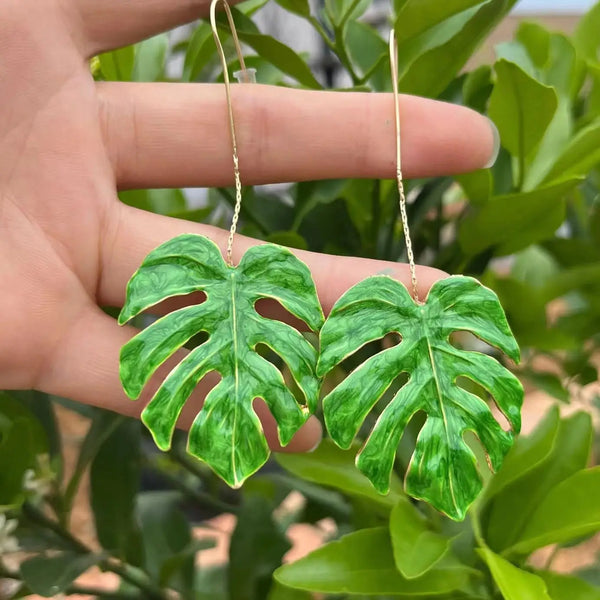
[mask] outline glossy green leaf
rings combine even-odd
[[[365,76],[370,73],[368,80],[374,91],[384,91],[389,81],[389,75],[388,46],[376,29],[363,22],[351,20],[347,25],[344,35],[344,40],[348,54],[356,68],[359,75]]]
[[[258,33],[254,33],[243,29],[238,31],[239,39],[256,51],[258,55],[267,60],[284,73],[294,78],[301,84],[312,89],[322,89],[322,86],[315,78],[306,62],[295,52],[290,48],[281,42],[270,36]]]
[[[558,106],[557,94],[552,88],[537,81],[531,77],[515,64],[505,60],[501,60],[496,63],[497,82],[490,100],[489,113],[499,130],[503,146],[514,155],[524,157],[530,154],[539,142],[552,119]]]
[[[167,586],[183,572],[190,570],[190,565],[195,563],[195,557],[200,551],[211,549],[216,547],[216,540],[208,538],[205,538],[197,540],[193,540],[185,547],[182,550],[174,552],[172,555],[165,559],[160,569],[159,585]]]
[[[565,219],[565,197],[582,180],[578,178],[569,178],[530,192],[512,194],[494,197],[477,212],[463,221],[460,228],[459,239],[462,248],[469,255],[477,254],[488,248],[494,248],[497,256],[511,254],[541,240],[551,237]]]
[[[590,264],[584,264],[565,269],[556,274],[544,287],[542,291],[545,299],[548,301],[565,295],[573,291],[580,289],[587,289],[595,290],[600,282],[600,263],[592,263]]]
[[[150,253],[128,284],[126,302],[118,320],[122,324],[166,298],[202,291],[208,296],[205,302],[180,309],[158,320],[122,348],[120,372],[125,391],[132,398],[137,398],[156,369],[196,334],[203,331],[209,334],[208,340],[197,347],[172,370],[142,413],[142,419],[152,433],[159,448],[168,450],[176,422],[186,401],[196,386],[208,372],[217,371],[223,379],[208,393],[203,407],[191,427],[188,440],[188,452],[211,466],[229,485],[237,487],[268,460],[269,451],[260,422],[253,408],[253,400],[258,397],[265,400],[277,422],[280,442],[286,445],[316,407],[320,383],[315,374],[316,350],[296,329],[284,323],[260,317],[253,306],[261,297],[274,299],[295,316],[305,321],[313,331],[318,331],[324,319],[309,269],[286,248],[269,244],[252,247],[245,254],[238,267],[228,267],[215,243],[202,236],[187,233],[165,243]],[[256,344],[264,344],[283,359],[304,396],[306,405],[300,406],[285,384],[280,371],[255,351]]]
[[[554,600],[600,600],[600,588],[593,585],[577,577],[557,573],[549,571],[539,571],[535,573],[545,581],[550,597]]]
[[[187,518],[178,506],[180,499],[176,492],[146,492],[137,496],[136,513],[140,528],[144,552],[144,569],[156,583],[163,585],[168,581],[170,589],[188,592],[192,589],[194,581],[194,554],[187,551],[193,546],[191,529]]]
[[[44,433],[38,432],[35,437],[38,444],[38,453],[43,453],[47,450],[49,452],[51,459],[59,459],[55,466],[60,470],[62,463],[62,442],[55,413],[54,404],[50,395],[34,390],[23,390],[21,391],[12,391],[11,394],[20,404],[26,408],[41,426]],[[4,398],[0,398],[0,415],[3,411],[2,408]]]
[[[524,22],[520,24],[516,33],[516,38],[526,49],[530,57],[537,68],[542,68],[547,64],[550,54],[550,32],[543,26],[535,22]]]
[[[279,5],[286,10],[302,17],[309,17],[311,13],[310,10],[310,5],[308,0],[275,0]]]
[[[561,402],[568,403],[570,399],[570,394],[567,388],[565,387],[562,378],[552,373],[529,370],[521,372],[521,376],[529,382],[538,390],[544,391],[548,395],[561,401]]]
[[[396,16],[395,25],[399,45],[406,40],[412,38],[435,25],[443,22],[450,17],[456,14],[479,4],[482,4],[482,0],[450,0],[441,4],[438,0],[408,0],[399,11]]]
[[[285,246],[290,248],[294,248],[304,250],[308,249],[306,241],[301,235],[292,231],[277,231],[267,236],[266,242],[267,241],[271,243]]]
[[[524,476],[548,457],[553,450],[560,423],[559,409],[554,405],[530,435],[519,437],[505,459],[502,467],[489,483],[485,492],[486,500],[499,493],[509,485]]]
[[[246,497],[237,515],[237,523],[231,538],[229,553],[228,586],[230,597],[239,600],[263,600],[268,594],[271,587],[273,571],[281,565],[283,556],[292,547],[281,528],[273,521],[272,507],[261,495]]]
[[[467,174],[457,176],[456,180],[463,189],[470,203],[477,206],[482,206],[486,204],[492,195],[493,181],[493,177],[489,169],[475,171]]]
[[[294,590],[284,586],[278,582],[274,581],[268,596],[266,600],[314,600],[313,594],[302,590]]]
[[[321,332],[321,353],[317,373],[323,375],[367,343],[396,331],[403,337],[401,343],[376,354],[357,368],[323,400],[325,421],[332,439],[343,448],[349,448],[364,419],[384,393],[400,374],[409,373],[409,379],[381,413],[373,430],[357,457],[357,467],[366,474],[380,493],[387,493],[390,487],[390,475],[399,441],[407,424],[418,411],[424,411],[428,418],[419,436],[406,478],[406,490],[412,496],[425,500],[454,519],[461,520],[482,487],[474,454],[462,438],[467,429],[475,432],[486,449],[492,467],[497,470],[512,444],[513,434],[502,429],[483,400],[455,384],[457,377],[466,377],[481,385],[493,396],[515,432],[519,431],[523,390],[519,380],[489,355],[460,350],[449,343],[450,333],[459,330],[469,331],[502,350],[514,360],[519,361],[519,350],[496,295],[474,279],[460,276],[450,277],[434,284],[424,304],[417,304],[402,284],[386,276],[375,276],[361,282],[346,292],[335,305]]]
[[[371,3],[371,0],[324,0],[325,12],[326,16],[334,27],[340,29],[347,25],[350,21],[357,20],[367,9]]]
[[[120,192],[119,197],[121,201],[130,206],[144,210],[160,214],[170,215],[177,212],[186,210],[186,200],[181,190],[177,189],[154,189],[150,190],[132,190]]]
[[[134,81],[143,82],[152,82],[160,80],[164,77],[164,73],[167,54],[169,47],[169,35],[164,33],[148,39],[138,44],[133,68],[132,77]]]
[[[115,414],[111,412],[98,410],[82,443],[77,459],[75,467],[67,485],[64,495],[64,507],[68,512],[73,503],[84,474],[102,446],[104,442],[123,421],[123,417]]]
[[[190,39],[184,62],[183,76],[183,80],[187,82],[196,81],[203,69],[215,55],[216,49],[212,31],[209,24],[202,22],[195,30]]]
[[[24,499],[23,481],[26,471],[34,467],[36,454],[34,450],[35,444],[35,434],[30,422],[23,418],[18,418],[0,434],[0,509],[4,506],[19,505]]]
[[[425,519],[409,501],[403,500],[397,503],[390,516],[390,533],[395,563],[402,576],[408,579],[419,577],[428,571],[448,552],[450,545],[449,539],[433,531],[429,528]]]
[[[535,80],[537,75],[537,70],[525,46],[517,41],[510,41],[506,42],[503,42],[494,47],[497,60],[503,60],[509,63],[513,63],[522,69],[527,74]]]
[[[575,102],[586,77],[585,68],[585,64],[578,54],[571,40],[565,35],[561,33],[552,33],[550,39],[550,58],[544,76],[544,83],[553,87],[557,90],[560,100],[565,99]]]
[[[140,453],[141,436],[139,421],[127,419],[121,422],[103,442],[91,464],[90,473],[90,501],[93,512],[97,537],[102,547],[115,553],[124,560],[132,560],[136,553],[137,531],[135,519],[135,497],[139,490],[141,474]]]
[[[501,592],[504,600],[555,600],[548,595],[547,589],[543,579],[532,573],[522,570],[503,558],[486,548],[482,548],[479,552],[485,560],[492,574],[494,580]]]
[[[574,34],[573,39],[576,46],[586,59],[592,62],[596,62],[600,61],[600,56],[599,52],[600,46],[600,40],[598,34],[600,30],[600,3],[596,3],[593,8],[582,17]]]
[[[505,551],[509,553],[528,554],[534,550],[551,544],[568,542],[595,532],[600,531],[600,504],[597,500],[600,496],[600,467],[580,471],[557,485],[548,492],[533,512],[519,537],[518,542]]]
[[[493,89],[492,76],[492,70],[490,66],[486,65],[481,66],[470,72],[465,76],[462,90],[464,105],[480,112],[486,112],[488,100]]]
[[[600,120],[597,120],[579,132],[576,136],[572,138],[564,148],[546,177],[546,181],[569,176],[585,176],[591,169],[600,164]]]
[[[37,418],[30,400],[26,401],[23,395],[29,393],[25,392],[11,392],[11,393],[0,391],[0,440],[11,428],[17,421],[22,420],[27,422],[32,434],[32,444],[31,451],[33,455],[48,453],[48,442],[46,434],[42,425]],[[34,392],[33,402],[39,401]]]
[[[573,135],[573,122],[572,105],[570,101],[561,96],[556,112],[531,160],[526,162],[525,177],[522,188],[523,191],[531,191],[543,186],[549,172],[564,149],[570,142]],[[565,177],[558,177],[559,182]]]
[[[444,91],[468,61],[474,51],[485,37],[508,12],[517,0],[490,0],[482,5],[481,8],[474,7],[471,14],[465,11],[469,18],[465,21],[462,20],[463,12],[456,15],[452,19],[457,19],[461,26],[457,32],[444,42],[440,42],[440,32],[434,28],[428,34],[433,40],[431,49],[415,48],[416,58],[401,76],[399,82],[400,91],[404,93],[435,97]],[[401,56],[405,55],[405,44],[401,52]],[[447,27],[448,21],[441,25]],[[401,26],[396,31],[400,34]]]
[[[435,567],[421,577],[409,580],[402,577],[395,566],[388,528],[373,528],[358,531],[345,536],[339,540],[329,543],[296,562],[279,568],[274,575],[278,582],[288,587],[315,592],[361,594],[386,594],[414,599],[422,596],[437,595],[461,588],[468,580],[470,573],[469,569],[452,560],[442,561]]]
[[[589,458],[593,431],[590,415],[583,413],[577,413],[571,417],[561,421],[550,453],[534,468],[508,485],[494,497],[490,508],[486,510],[483,516],[483,525],[484,535],[492,550],[502,551],[518,542],[532,515],[550,491],[558,484],[587,466]]]
[[[23,579],[33,593],[46,597],[55,597],[65,591],[74,581],[78,577],[101,560],[102,556],[91,554],[78,554],[71,552],[62,552],[56,555],[48,556],[40,555],[26,560],[21,564],[20,571]]]
[[[342,450],[329,439],[324,439],[316,450],[307,454],[276,454],[276,461],[287,470],[298,477],[315,483],[340,490],[350,495],[368,499],[390,509],[403,499],[404,495],[402,487],[402,483],[396,474],[392,473],[390,485],[390,493],[385,496],[378,494],[365,476],[356,469],[354,461],[359,445],[352,446],[350,450]]]
[[[132,79],[135,60],[135,46],[130,46],[113,51],[99,55],[99,58],[102,74],[106,80],[113,81],[131,81]]]
[[[37,465],[37,456],[48,452],[48,441],[44,430],[40,422],[21,400],[16,397],[0,391],[0,512],[3,506],[14,506],[20,504],[24,499],[23,479],[28,469],[35,469]]]

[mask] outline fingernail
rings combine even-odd
[[[310,453],[312,453],[317,450],[320,445],[322,438],[319,438],[319,439],[314,446],[310,448],[307,452]]]
[[[488,120],[493,136],[493,150],[490,159],[484,168],[490,168],[494,166],[498,157],[500,151],[501,145],[501,141],[499,131],[497,127],[493,121],[488,118]]]

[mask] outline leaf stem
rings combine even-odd
[[[140,596],[137,592],[113,591],[104,590],[100,588],[90,587],[86,586],[72,585],[65,590],[65,595],[85,595],[92,596],[95,598],[102,598],[110,600],[139,600]]]
[[[367,83],[374,73],[387,58],[387,54],[383,53],[377,60],[359,80],[358,85],[363,85]]]
[[[168,596],[163,590],[152,582],[144,571],[119,561],[113,557],[100,560],[98,564],[101,569],[118,575],[122,580],[126,581],[144,592],[146,598],[153,600],[167,600]],[[62,527],[59,522],[52,520],[36,507],[27,501],[22,507],[23,515],[32,522],[53,532],[66,542],[76,551],[83,554],[96,554],[93,550],[75,537],[67,530]]]
[[[349,16],[360,0],[354,0],[353,4],[348,12],[338,26],[334,26],[334,40],[332,40],[318,19],[312,15],[307,19],[323,40],[326,45],[338,58],[341,63],[348,72],[352,79],[354,85],[359,85],[360,79],[353,67],[344,45],[343,40],[343,31]]]
[[[180,491],[190,499],[200,505],[207,506],[219,512],[224,512],[236,514],[238,511],[238,507],[213,496],[206,492],[194,488],[155,463],[149,462],[150,466],[159,472],[161,476],[171,485]],[[190,472],[188,465],[185,465],[173,455],[174,461]],[[198,477],[198,473],[192,472],[194,476]]]
[[[336,47],[329,35],[324,28],[317,18],[311,15],[308,19],[308,21],[322,38],[324,42],[331,51],[336,52]]]
[[[334,27],[335,41],[335,52],[338,58],[349,74],[353,82],[354,86],[360,85],[360,78],[355,71],[345,46],[343,38],[343,26]]]
[[[560,545],[557,544],[552,550],[549,555],[544,565],[544,570],[550,570],[553,563],[559,552],[561,548]]]

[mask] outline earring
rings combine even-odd
[[[383,275],[368,278],[347,291],[334,306],[321,331],[320,337],[321,351],[316,374],[323,377],[342,361],[368,343],[391,333],[401,334],[401,343],[374,355],[349,374],[347,378],[323,399],[323,410],[327,429],[334,442],[344,449],[349,448],[366,416],[399,375],[408,373],[408,379],[384,409],[356,458],[356,464],[381,494],[387,493],[396,452],[405,427],[417,412],[426,412],[427,418],[418,436],[405,479],[406,492],[413,497],[426,501],[453,519],[462,521],[468,508],[482,489],[475,456],[463,437],[466,431],[474,432],[485,449],[489,467],[497,471],[520,428],[520,411],[523,400],[523,388],[518,379],[491,356],[477,352],[461,350],[450,343],[450,335],[455,331],[467,331],[502,351],[517,363],[520,358],[520,351],[496,294],[471,277],[452,276],[435,283],[422,303],[419,298],[416,272],[407,217],[401,163],[400,124],[397,65],[397,46],[393,29],[390,36],[390,58],[395,106],[397,178],[401,215],[412,281],[412,296],[400,282]],[[459,377],[467,377],[490,393],[512,427],[512,432],[505,432],[494,418],[485,401],[456,384]]]
[[[210,15],[212,29],[223,67],[235,175],[236,202],[224,261],[220,248],[204,235],[184,234],[166,242],[150,253],[128,283],[125,304],[119,316],[119,324],[123,325],[147,309],[168,298],[201,291],[207,296],[205,302],[177,310],[159,319],[123,346],[120,356],[120,376],[126,395],[136,400],[157,368],[200,331],[208,334],[208,339],[190,352],[172,369],[142,413],[142,419],[160,449],[168,451],[176,423],[185,403],[200,380],[211,371],[219,372],[221,380],[209,393],[189,432],[187,452],[205,462],[231,487],[238,487],[269,458],[269,449],[259,420],[253,409],[254,398],[263,398],[277,422],[280,443],[285,446],[316,409],[320,384],[316,373],[317,351],[296,329],[282,322],[264,318],[255,311],[255,303],[262,298],[274,299],[293,315],[305,322],[314,333],[320,331],[324,318],[309,268],[286,248],[270,243],[249,248],[237,266],[233,264],[232,251],[242,199],[242,192],[232,98],[226,59],[216,26],[216,5],[221,2],[226,12],[241,67],[240,82],[252,82],[252,72],[246,68],[231,12],[226,0],[212,0]],[[255,351],[257,344],[264,344],[281,357],[304,396],[305,404],[299,405],[277,368]]]

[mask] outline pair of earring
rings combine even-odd
[[[280,442],[285,446],[317,408],[322,379],[335,367],[366,344],[392,333],[400,334],[401,342],[370,357],[323,399],[323,411],[328,434],[341,448],[349,448],[368,413],[402,372],[410,377],[380,414],[355,463],[381,494],[388,493],[397,446],[408,423],[419,410],[427,415],[406,474],[406,493],[429,503],[452,518],[461,521],[482,487],[474,454],[463,437],[467,430],[475,433],[484,447],[490,468],[498,470],[519,428],[523,389],[518,379],[490,355],[455,348],[448,339],[454,331],[469,331],[518,362],[519,350],[496,294],[471,277],[453,276],[436,282],[423,302],[419,301],[415,266],[407,222],[400,156],[400,122],[397,73],[397,49],[393,30],[390,37],[390,58],[395,104],[397,177],[400,208],[411,271],[412,294],[399,282],[385,275],[372,276],[352,287],[340,298],[325,321],[309,268],[287,248],[272,244],[256,245],[247,251],[237,266],[233,265],[232,250],[242,198],[235,127],[226,58],[216,29],[215,10],[220,1],[225,8],[240,61],[242,81],[253,80],[246,69],[230,10],[225,0],[212,0],[211,24],[223,65],[236,187],[236,204],[224,261],[220,248],[203,235],[187,234],[171,239],[151,252],[128,283],[126,301],[118,320],[121,325],[166,298],[202,291],[207,300],[169,313],[142,331],[122,348],[119,371],[126,394],[135,400],[158,367],[194,336],[205,331],[209,338],[194,349],[171,371],[141,415],[159,448],[168,451],[176,422],[187,399],[204,376],[216,370],[221,380],[209,393],[189,432],[188,452],[209,465],[229,486],[238,487],[267,461],[270,452],[252,402],[262,397],[277,422]],[[291,325],[262,317],[254,308],[257,300],[272,298],[319,335],[319,351]],[[511,425],[512,432],[503,431],[484,400],[456,384],[459,377],[466,377],[488,390]],[[265,345],[283,360],[305,400],[299,404],[278,369],[255,350],[258,344]]]

